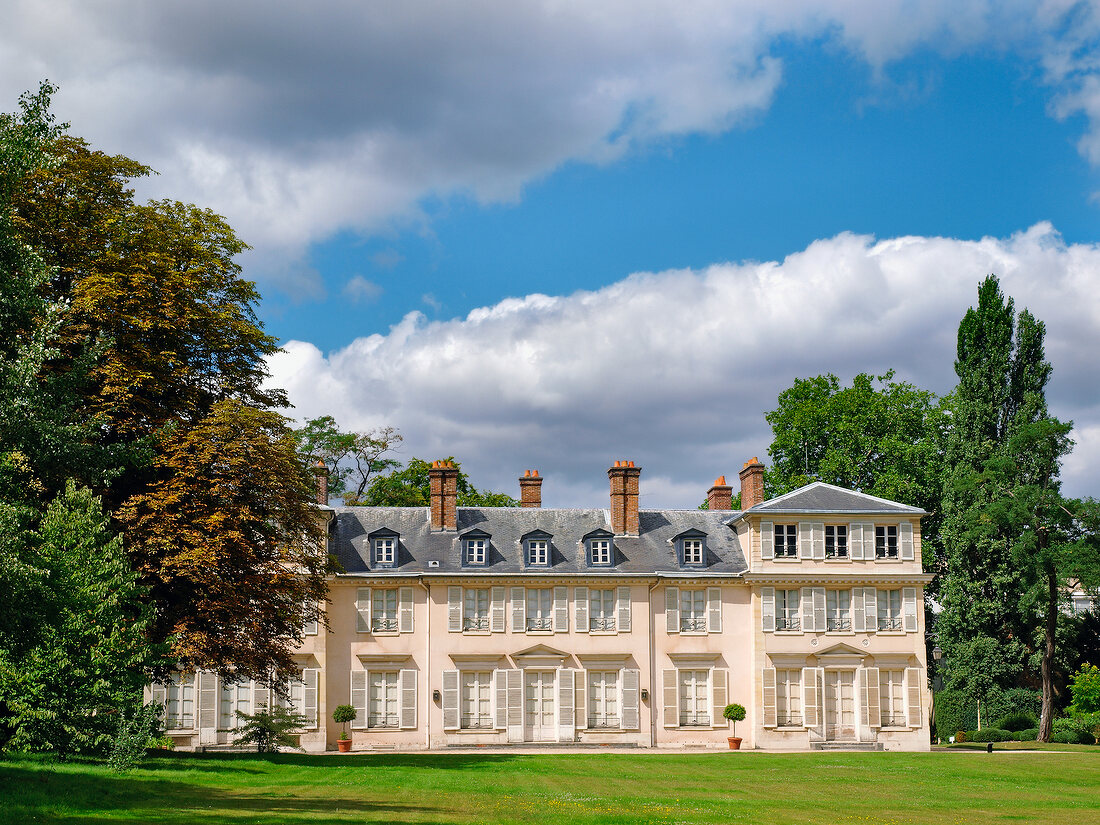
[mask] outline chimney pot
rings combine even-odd
[[[541,508],[541,488],[543,480],[539,475],[538,470],[526,470],[524,476],[519,479],[520,491],[520,506],[526,508]]]
[[[315,502],[320,505],[327,506],[328,502],[328,492],[329,472],[326,465],[322,460],[318,460],[313,466],[313,473],[315,477]]]
[[[708,509],[713,510],[732,510],[732,487],[726,484],[726,479],[723,474],[715,480],[714,485],[708,490],[707,495]]]
[[[755,455],[751,460],[746,462],[739,474],[741,485],[741,510],[747,510],[764,501],[764,491],[763,486],[764,466]]]

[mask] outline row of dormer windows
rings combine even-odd
[[[872,560],[912,560],[914,556],[913,528],[910,523],[894,524],[855,523],[849,524],[828,524],[821,522],[808,522],[788,523],[764,522],[761,526],[761,554],[763,559],[785,559]]]

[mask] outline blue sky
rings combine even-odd
[[[161,173],[137,186],[141,197],[174,197],[222,212],[253,249],[240,262],[264,295],[257,313],[286,350],[268,360],[273,384],[287,388],[298,419],[331,413],[346,428],[398,427],[405,439],[397,458],[457,456],[479,486],[514,492],[523,469],[541,469],[547,505],[590,505],[606,501],[606,467],[624,457],[643,465],[643,505],[695,506],[714,478],[765,452],[772,437],[763,415],[795,377],[887,372],[941,394],[952,389],[955,329],[984,275],[995,271],[1008,292],[1047,323],[1053,412],[1075,422],[1076,449],[1064,468],[1069,493],[1100,493],[1100,129],[1100,3],[1069,0],[837,0],[685,2],[371,2],[332,0],[277,7],[255,0],[150,4],[132,0],[15,2],[0,33],[0,92],[11,102],[46,76],[60,85],[57,113],[98,147],[146,161]]]

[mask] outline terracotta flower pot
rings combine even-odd
[[[343,753],[347,753],[351,751],[352,741],[351,739],[338,739],[337,741],[339,752]]]
[[[739,750],[743,738],[737,737],[728,737],[728,743],[730,749]]]

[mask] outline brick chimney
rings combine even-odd
[[[436,460],[429,469],[431,530],[436,531],[457,531],[457,486],[458,470],[450,460],[440,461]]]
[[[763,479],[764,473],[764,466],[756,456],[746,462],[739,474],[741,485],[741,510],[747,510],[764,501]]]
[[[328,492],[329,472],[326,465],[322,460],[318,460],[313,466],[312,470],[315,477],[315,503],[324,506],[328,506]]]
[[[539,475],[538,470],[526,470],[523,476],[519,478],[520,494],[520,506],[526,508],[541,508],[541,488],[543,479]]]
[[[611,516],[613,532],[617,535],[637,536],[639,531],[639,480],[641,469],[634,466],[634,461],[615,461],[614,466],[607,471],[610,482]]]
[[[713,510],[732,510],[732,487],[727,484],[724,474],[717,479],[707,493],[708,509]]]

